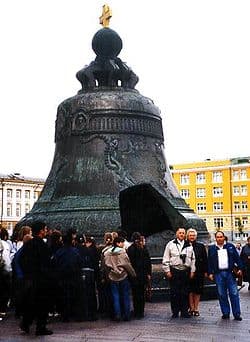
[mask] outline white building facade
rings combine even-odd
[[[10,237],[12,234],[12,232],[17,222],[27,213],[31,210],[34,204],[40,195],[44,185],[45,180],[43,179],[28,177],[23,176],[17,173],[6,175],[0,173],[0,223],[1,227],[5,228],[9,231]]]

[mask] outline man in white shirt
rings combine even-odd
[[[240,307],[240,303],[238,290],[236,280],[233,275],[233,269],[236,265],[239,269],[238,272],[238,276],[242,276],[242,269],[243,265],[234,245],[225,241],[225,237],[224,232],[220,231],[216,231],[215,236],[216,244],[209,246],[208,253],[208,274],[210,280],[215,280],[217,287],[219,301],[222,313],[222,319],[230,319],[230,306],[228,298],[229,295],[233,314],[235,320],[240,321],[242,320]]]
[[[163,258],[162,265],[166,276],[169,281],[170,287],[170,298],[172,314],[172,318],[177,318],[181,312],[181,317],[185,318],[189,318],[191,317],[188,312],[189,303],[188,300],[188,295],[189,279],[194,277],[195,267],[195,256],[193,251],[193,247],[185,240],[186,232],[184,228],[181,227],[176,230],[176,238],[167,243],[164,253]]]

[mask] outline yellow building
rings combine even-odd
[[[250,213],[249,209],[250,201],[250,157],[236,158],[224,160],[207,160],[200,162],[170,165],[171,172],[180,194],[191,208],[205,221],[209,232],[212,234],[218,229],[223,230],[230,240],[246,240],[250,233]]]

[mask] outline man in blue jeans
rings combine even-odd
[[[219,300],[220,305],[222,313],[222,319],[230,319],[230,307],[228,297],[229,294],[232,310],[233,315],[235,320],[240,321],[242,320],[240,308],[240,301],[237,286],[236,280],[233,274],[233,269],[236,265],[238,268],[238,276],[242,276],[242,269],[243,265],[234,245],[225,241],[225,234],[221,231],[217,231],[215,234],[216,244],[209,246],[208,253],[208,271],[209,279],[216,282]]]

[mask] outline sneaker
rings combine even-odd
[[[238,321],[242,321],[242,317],[240,316],[236,316],[235,315],[234,320]]]
[[[36,334],[37,336],[44,335],[52,335],[53,333],[54,332],[46,328],[42,328],[44,329],[40,329],[36,330]]]
[[[228,314],[223,314],[222,317],[222,319],[229,319],[230,317],[230,315]]]

